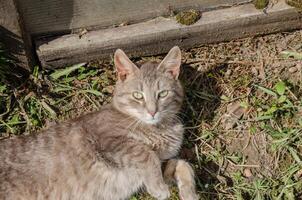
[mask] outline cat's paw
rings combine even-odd
[[[159,200],[165,200],[169,198],[170,197],[170,193],[169,188],[167,185],[164,185],[160,188],[162,189],[157,192],[157,197],[155,197]]]
[[[197,194],[193,191],[192,190],[188,190],[186,191],[182,190],[181,192],[180,190],[180,199],[183,200],[199,200],[199,198]]]
[[[160,184],[162,185],[158,185],[158,187],[151,190],[151,192],[149,189],[149,193],[158,200],[165,200],[169,198],[170,197],[170,193],[168,185],[164,184]]]

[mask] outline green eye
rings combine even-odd
[[[139,100],[143,99],[143,94],[140,92],[133,92],[132,94],[135,99]]]
[[[168,90],[165,90],[161,91],[158,95],[159,98],[163,98],[167,96],[168,94]]]

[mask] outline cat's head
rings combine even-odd
[[[183,99],[183,89],[178,79],[181,62],[181,52],[178,46],[174,46],[169,52],[165,58],[160,63],[152,62],[148,62],[144,64],[139,68],[131,61],[123,51],[119,49],[115,52],[114,61],[118,77],[113,99],[114,106],[122,112],[136,118],[145,123],[150,124],[155,124],[159,123],[164,119],[170,119],[175,117],[181,106]]]

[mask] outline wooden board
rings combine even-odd
[[[101,58],[105,58],[112,54],[117,48],[122,48],[131,56],[152,55],[167,52],[172,46],[177,45],[183,48],[188,48],[203,44],[225,41],[244,37],[298,29],[302,29],[302,15],[295,9],[286,5],[284,0],[279,0],[279,2],[271,8],[267,10],[267,14],[255,9],[252,4],[243,5],[235,7],[205,12],[200,20],[196,23],[190,26],[186,26],[176,23],[174,19],[160,18],[145,22],[127,26],[88,32],[88,33],[80,38],[78,35],[74,34],[67,35],[53,39],[37,41],[37,53],[43,67],[54,68]]]
[[[20,11],[27,27],[31,34],[36,35],[55,33],[68,32],[71,30],[85,27],[94,28],[108,27],[114,25],[118,25],[122,23],[136,23],[159,16],[168,16],[172,10],[180,10],[190,8],[195,8],[204,10],[213,9],[217,7],[224,7],[249,2],[252,0],[88,0],[17,0]]]
[[[17,10],[14,0],[0,0],[0,40],[1,42],[14,59],[16,64],[24,68],[29,69],[32,63],[33,59],[31,45],[30,37],[26,34]]]

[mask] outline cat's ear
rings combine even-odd
[[[118,80],[119,79],[122,81],[126,80],[127,77],[132,75],[136,73],[139,69],[138,68],[128,57],[121,49],[117,49],[114,55],[114,61],[118,76]]]
[[[160,64],[159,63],[158,70],[164,71],[163,72],[175,79],[179,79],[178,78],[180,72],[181,60],[181,51],[179,47],[178,46],[174,46]]]

